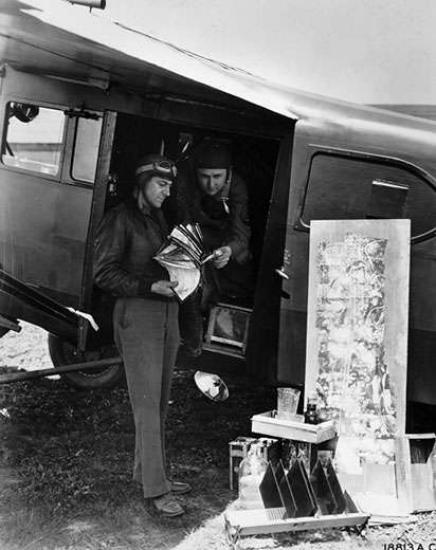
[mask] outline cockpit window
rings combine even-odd
[[[55,176],[59,173],[60,169],[65,130],[65,124],[66,116],[62,110],[15,102],[10,102],[7,106],[7,125],[2,146],[2,161],[5,165],[40,173]]]

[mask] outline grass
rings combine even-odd
[[[134,431],[126,388],[85,392],[72,389],[60,380],[42,380],[5,386],[1,388],[0,419],[1,432],[0,461],[0,549],[5,550],[164,550],[215,550],[229,548],[224,532],[223,513],[236,497],[228,488],[228,442],[240,435],[251,435],[250,419],[253,414],[275,408],[275,390],[262,387],[243,387],[235,382],[229,384],[230,399],[223,403],[212,403],[202,396],[194,386],[191,371],[177,372],[174,382],[167,431],[167,447],[171,476],[191,482],[194,492],[183,499],[187,513],[179,519],[166,520],[149,513],[143,502],[140,487],[131,481]],[[286,548],[320,550],[338,549],[383,548],[382,543],[433,543],[436,521],[435,514],[421,514],[415,523],[380,529],[369,529],[367,540],[339,531],[331,531],[274,537],[251,537],[241,540],[240,548],[279,549]]]
[[[185,499],[187,514],[180,519],[166,520],[150,515],[144,506],[140,486],[131,482],[134,430],[126,388],[85,392],[72,389],[60,380],[44,380],[3,386],[0,421],[2,429],[0,473],[4,471],[0,509],[1,517],[0,530],[2,549],[94,548],[153,549],[172,548],[209,519],[219,515],[234,497],[228,488],[228,442],[240,434],[250,434],[250,419],[252,412],[272,407],[273,391],[262,388],[240,391],[236,386],[230,387],[231,397],[227,402],[216,404],[206,400],[193,385],[192,373],[182,372],[175,377],[167,431],[167,446],[171,475],[188,481],[195,487],[192,495]]]

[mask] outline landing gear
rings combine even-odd
[[[59,366],[111,358],[119,356],[115,345],[104,345],[97,349],[80,352],[69,342],[59,337],[49,334],[48,343],[50,356],[55,367]],[[113,387],[119,383],[124,376],[124,369],[122,364],[118,365],[102,366],[104,367],[66,373],[61,375],[65,380],[72,385],[78,388],[85,389],[108,388]]]

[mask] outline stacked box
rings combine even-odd
[[[277,439],[269,438],[258,438],[239,436],[233,441],[229,442],[229,486],[231,490],[238,490],[238,482],[239,466],[241,462],[247,455],[253,443],[261,444],[262,453],[265,460],[277,460],[279,456],[278,441]]]

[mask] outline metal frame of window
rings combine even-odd
[[[312,144],[309,147],[315,152],[311,156],[302,198],[298,206],[298,222],[294,225],[294,229],[298,231],[309,232],[310,228],[310,220],[308,224],[303,218],[305,205],[307,198],[313,163],[314,159],[319,155],[323,155],[370,162],[377,164],[381,164],[399,168],[409,172],[420,179],[424,183],[428,185],[436,193],[436,178],[426,171],[413,163],[394,157],[369,153],[364,153],[357,151]],[[436,236],[436,226],[425,232],[411,237],[412,244],[420,242]]]
[[[64,118],[63,124],[62,137],[58,168],[56,174],[45,173],[45,172],[38,170],[34,170],[21,166],[16,166],[8,164],[4,161],[4,150],[8,142],[7,139],[9,127],[9,118],[10,104],[16,102],[22,102],[18,99],[9,99],[5,104],[5,112],[4,129],[2,137],[1,157],[0,160],[2,165],[9,170],[27,174],[34,174],[46,179],[59,182],[62,178],[63,167],[65,156],[67,138],[68,128],[68,121]],[[62,113],[64,113],[63,107],[51,105],[41,102],[35,105],[42,109],[48,109]]]

